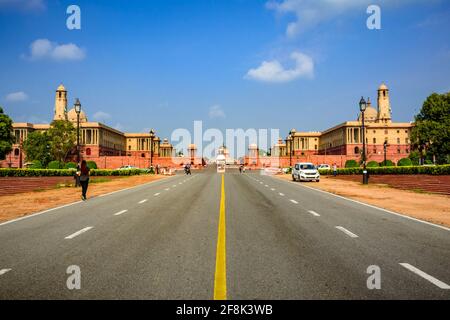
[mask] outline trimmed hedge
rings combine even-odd
[[[369,175],[406,175],[410,174],[412,175],[417,174],[440,175],[450,175],[450,165],[443,165],[439,166],[421,166],[399,167],[387,167],[371,168],[367,168]],[[362,175],[363,168],[347,168],[343,169],[338,169],[338,175]],[[320,170],[320,175],[332,175],[334,171],[330,170]]]
[[[38,160],[34,160],[33,162],[32,160],[32,165],[31,165],[27,168],[32,169],[42,169],[43,167],[42,163],[40,163],[42,162]]]
[[[370,161],[367,165],[368,168],[375,168],[379,167],[379,163],[375,161]]]
[[[355,168],[359,167],[359,165],[357,161],[355,160],[347,160],[345,164],[345,168]]]
[[[65,169],[75,169],[77,168],[77,164],[73,162],[69,162],[65,164]]]
[[[403,167],[408,166],[412,166],[413,164],[411,160],[412,159],[406,158],[402,158],[404,159],[399,160],[397,164],[397,166]]]
[[[92,169],[96,169],[98,168],[96,162],[92,161],[87,161],[87,165],[92,171]]]
[[[64,166],[65,165],[58,161],[50,161],[48,165],[48,169],[62,169]]]
[[[379,163],[379,166],[382,167],[395,167],[395,164],[390,160],[386,160],[386,166],[384,161],[383,161]]]
[[[4,168],[0,168],[0,177],[34,177],[57,176],[73,176],[74,173],[74,169],[22,169]],[[90,176],[130,176],[144,174],[149,174],[148,170],[144,169],[120,170],[110,170],[94,169],[90,171]]]

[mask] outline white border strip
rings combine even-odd
[[[446,231],[450,231],[450,228],[440,225],[436,224],[426,221],[415,218],[402,214],[382,208],[376,206],[361,202],[360,201],[348,198],[315,188],[309,187],[304,185],[278,178],[277,179],[281,181],[285,181],[286,183],[309,189],[336,197],[349,201],[362,205],[375,209],[391,214],[408,219],[413,221],[418,222],[432,226],[442,229]]]

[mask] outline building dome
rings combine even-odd
[[[60,84],[57,89],[57,91],[66,91],[65,86],[64,88],[63,84]]]
[[[380,85],[379,90],[388,90],[388,88],[384,83]]]
[[[69,121],[77,123],[77,114],[74,107],[68,112],[67,116]],[[87,118],[85,113],[83,112],[85,111],[81,111],[80,114],[80,122],[87,122]]]

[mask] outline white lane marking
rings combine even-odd
[[[155,193],[154,196],[159,196],[160,195],[159,191],[158,193]]]
[[[8,272],[12,270],[13,269],[1,269],[0,272],[0,276],[3,275]]]
[[[263,184],[262,180],[260,183],[261,184]]]
[[[116,216],[120,215],[128,211],[129,210],[122,210],[114,214]]]
[[[89,227],[87,227],[76,232],[64,238],[67,239],[72,239],[81,234],[88,231],[94,227],[91,226]]]
[[[270,186],[266,185],[264,186],[268,188]]]
[[[275,191],[275,188],[271,188],[271,191]]]
[[[171,186],[174,188],[178,186],[176,185]]]
[[[426,273],[407,263],[400,263],[400,265],[401,265],[412,272],[418,275],[432,283],[438,287],[442,289],[446,289],[446,290],[450,289],[450,286],[447,284],[437,279]]]
[[[144,200],[139,201],[139,204],[141,204],[145,203],[148,199],[144,199]]]
[[[179,185],[182,185],[182,182],[180,182]]]
[[[170,189],[171,188],[166,188],[165,191],[169,191]]]
[[[295,204],[297,204],[299,203],[295,200],[291,199],[290,201]]]
[[[343,232],[352,238],[358,238],[358,236],[345,228],[341,226],[337,226],[334,228],[338,228],[337,229]]]
[[[286,196],[282,193],[279,193],[279,195],[283,197],[284,196]]]
[[[317,217],[320,217],[320,213],[319,215],[317,212],[310,210],[308,212],[313,215]]]
[[[352,199],[337,195],[326,191],[320,190],[315,188],[292,182],[286,181],[287,183],[295,185],[301,188],[305,188],[310,189],[314,191],[326,194],[342,199],[352,202],[381,211],[400,217],[417,222],[442,229],[450,232],[450,228],[425,221],[392,211],[375,206]],[[280,180],[283,181],[285,180]]]

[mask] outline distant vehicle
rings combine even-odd
[[[292,173],[292,177],[293,181],[314,181],[319,182],[320,180],[320,173],[312,163],[297,163],[294,167]]]
[[[282,169],[274,167],[267,167],[265,168],[264,169],[264,173],[268,175],[275,175],[280,174],[282,173]]]
[[[117,169],[118,170],[128,170],[137,169],[139,168],[130,165],[127,165],[123,166]]]
[[[327,164],[321,164],[316,168],[319,170],[331,170],[331,166]]]

